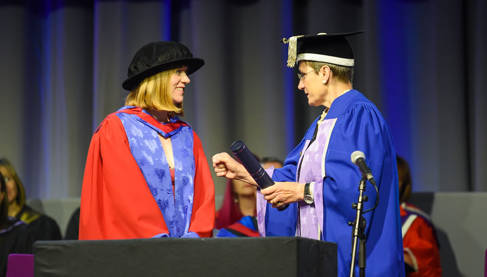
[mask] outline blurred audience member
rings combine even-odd
[[[404,258],[406,265],[406,272],[408,277],[425,276],[441,276],[442,272],[440,262],[439,247],[435,229],[428,215],[418,208],[412,205],[407,203],[409,199],[412,189],[412,181],[408,163],[402,158],[397,155],[397,160],[399,181],[400,203],[400,210],[402,225],[402,232],[404,252]]]
[[[277,158],[273,157],[264,157],[263,159],[262,157],[261,163],[264,169],[266,169],[272,166],[275,168],[281,168],[283,165],[283,161]]]
[[[260,236],[258,232],[256,217],[256,187],[243,181],[233,179],[235,180],[227,180],[227,185],[222,206],[216,216],[216,228],[221,230],[217,233],[217,237],[256,237]],[[272,166],[276,168],[282,167],[282,161],[276,158],[270,158],[266,157],[261,160],[262,167],[265,169]]]
[[[259,236],[256,219],[255,220],[256,210],[256,187],[252,185],[239,180],[233,179],[235,180],[228,180],[222,206],[217,212],[216,217],[215,227],[220,230],[217,235],[217,237],[227,237],[244,236],[255,237]]]
[[[78,207],[72,214],[70,218],[66,229],[66,233],[64,239],[67,240],[78,240],[79,238],[79,224],[80,212],[80,208]]]
[[[59,226],[54,219],[37,211],[34,210],[26,204],[26,196],[24,187],[16,171],[10,162],[3,157],[0,161],[0,171],[3,175],[5,179],[7,190],[9,210],[8,211],[9,216],[22,221],[28,225],[28,228],[33,236],[34,241],[41,240],[58,240],[62,238]]]
[[[5,177],[0,172],[0,276],[5,276],[8,257],[9,254],[16,253],[31,253],[33,240],[31,235],[28,230],[26,224],[12,217],[8,217],[8,201]]]

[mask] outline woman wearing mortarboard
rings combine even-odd
[[[350,272],[352,241],[352,227],[347,223],[355,221],[356,210],[352,208],[352,203],[356,203],[359,195],[359,185],[362,175],[358,168],[351,161],[351,154],[357,150],[362,151],[367,158],[367,163],[375,178],[378,192],[368,183],[363,193],[369,198],[364,204],[364,209],[366,244],[366,276],[404,276],[404,265],[398,202],[396,156],[388,126],[376,106],[361,93],[351,87],[354,63],[353,52],[344,34],[320,34],[308,36],[296,36],[284,41],[289,43],[288,67],[297,66],[299,82],[298,89],[305,92],[310,106],[323,106],[323,112],[311,125],[300,142],[288,155],[282,168],[267,171],[276,184],[259,192],[257,214],[259,232],[264,236],[299,236],[337,243],[338,276],[348,276]],[[255,184],[255,182],[245,168],[226,153],[218,153],[213,158],[213,164],[217,176],[240,179]],[[277,209],[286,205],[290,206],[282,211]],[[359,270],[355,265],[354,272],[357,277]]]
[[[205,63],[202,59],[194,58],[186,46],[175,42],[152,42],[138,50],[128,68],[128,77],[123,84],[123,88],[130,91],[126,99],[126,106],[107,116],[95,132],[91,142],[86,164],[82,190],[79,239],[118,239],[164,237],[210,237],[214,224],[214,185],[200,139],[188,124],[177,117],[183,114],[183,101],[185,88],[190,82],[188,75],[194,72]]]

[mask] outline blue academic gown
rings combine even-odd
[[[357,166],[352,163],[350,157],[351,153],[357,150],[364,152],[366,161],[374,176],[379,188],[379,204],[375,210],[364,214],[367,223],[366,230],[367,239],[366,248],[366,276],[404,276],[404,267],[398,195],[398,181],[395,152],[388,126],[376,106],[356,90],[351,90],[334,100],[323,122],[331,122],[329,129],[329,138],[322,154],[322,160],[320,178],[304,182],[313,182],[315,187],[320,186],[322,201],[314,201],[318,205],[322,205],[322,214],[315,220],[320,229],[318,236],[321,240],[338,243],[338,276],[349,276],[352,242],[352,227],[347,224],[355,219],[356,213],[352,206],[358,199],[358,190],[361,174]],[[285,211],[278,211],[268,203],[264,206],[265,216],[259,215],[265,227],[264,236],[289,236],[300,235],[299,213],[305,203],[292,203]],[[298,176],[304,169],[301,159],[314,135],[319,117],[312,124],[299,144],[289,153],[282,168],[274,170],[271,174],[274,181],[291,181],[304,180]],[[372,184],[368,183],[365,192],[369,199],[365,204],[365,210],[373,207],[376,200],[376,193]],[[354,269],[358,277],[358,265]]]

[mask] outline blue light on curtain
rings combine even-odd
[[[410,100],[408,95],[409,83],[408,73],[410,70],[408,67],[408,57],[411,57],[406,48],[406,40],[405,38],[410,30],[405,29],[402,20],[401,9],[398,9],[396,2],[384,0],[380,2],[379,8],[379,35],[381,82],[381,90],[384,107],[384,114],[390,126],[397,153],[405,158],[406,160],[411,161],[411,142],[410,133],[415,130],[411,130],[410,113],[411,113]]]
[[[52,42],[50,39],[52,36],[52,29],[49,23],[49,15],[52,10],[52,2],[47,0],[40,19],[41,27],[41,65],[40,70],[43,72],[41,82],[39,89],[41,102],[41,118],[40,122],[41,128],[41,152],[40,160],[41,169],[39,172],[39,179],[38,194],[42,196],[48,195],[49,187],[49,182],[51,179],[51,162],[51,153],[50,142],[52,137],[49,119],[51,118],[50,114],[51,110],[52,96],[52,84],[50,80],[52,72],[51,61],[52,60],[51,56]]]
[[[163,40],[170,40],[172,39],[172,35],[171,30],[172,26],[171,21],[172,23],[172,0],[165,0],[161,6],[162,10],[163,18],[161,18],[161,22],[162,26],[161,27],[162,32],[161,36]]]
[[[51,196],[60,197],[66,194],[67,186],[60,186],[55,191],[51,191],[52,187],[50,183],[67,184],[69,179],[69,155],[68,144],[69,146],[67,103],[65,92],[64,74],[66,62],[64,59],[64,15],[61,11],[61,3],[54,1],[46,1],[41,19],[42,29],[41,34],[42,62],[41,66],[42,82],[40,89],[42,107],[41,105],[41,138],[42,151],[40,156],[42,170],[40,172],[40,178],[35,183],[40,189],[39,194],[43,197]],[[54,167],[58,171],[52,171]]]

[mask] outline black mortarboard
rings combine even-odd
[[[128,77],[122,84],[123,88],[130,90],[134,89],[146,78],[150,76],[169,69],[173,69],[182,66],[188,66],[187,73],[189,75],[204,65],[204,60],[194,57],[187,47],[180,43],[169,41],[160,41],[156,42],[151,42],[140,48],[134,56],[128,68]]]
[[[289,44],[288,49],[288,55],[287,66],[292,67],[301,60],[324,62],[341,66],[352,67],[354,66],[354,57],[352,49],[346,38],[346,36],[357,34],[361,32],[355,32],[351,33],[337,33],[333,34],[321,33],[314,35],[308,35],[294,36],[287,39],[283,39],[283,42]]]

